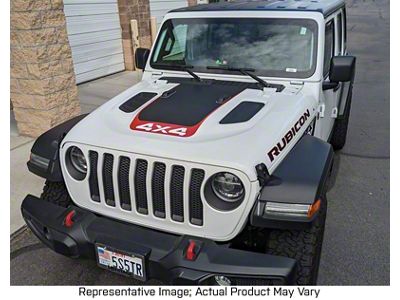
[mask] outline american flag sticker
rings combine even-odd
[[[107,266],[111,264],[111,257],[110,252],[103,248],[98,246],[97,248],[99,263]]]

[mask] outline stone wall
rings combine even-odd
[[[80,113],[80,109],[70,46],[68,40],[62,0],[11,0],[11,99],[15,116],[20,134],[31,136],[37,136],[58,124]]]
[[[120,20],[122,31],[123,48],[125,64],[125,68],[128,70],[134,70],[134,61],[132,39],[132,34],[130,24],[130,20],[136,19],[138,23],[139,33],[139,39],[140,47],[146,48],[150,48],[152,43],[150,25],[150,13],[149,0],[118,0]]]
[[[197,0],[187,0],[188,4],[188,6],[193,6],[197,5]]]

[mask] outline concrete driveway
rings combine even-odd
[[[329,204],[327,223],[320,268],[319,285],[388,285],[390,276],[389,235],[389,129],[389,0],[349,0],[348,5],[348,50],[357,57],[357,72],[348,138],[348,141],[343,151],[336,153],[336,166],[337,174],[335,186],[328,193]],[[11,244],[11,285],[120,285],[133,285],[142,283],[97,268],[95,262],[83,260],[72,260],[56,254],[43,247],[31,233],[26,230],[13,237]],[[158,282],[152,281],[148,284],[153,284]]]

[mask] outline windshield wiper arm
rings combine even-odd
[[[190,70],[190,68],[193,68],[193,66],[187,66],[183,67],[183,70],[190,74],[190,75],[198,81],[199,81],[200,83],[201,79],[197,74]]]
[[[209,69],[224,70],[230,71],[234,71],[239,72],[252,78],[261,84],[262,86],[267,87],[272,87],[272,85],[268,83],[253,73],[251,73],[256,71],[254,69],[246,68],[237,68],[226,66],[208,66],[205,68]]]
[[[160,66],[160,67],[173,69],[178,70],[185,71],[189,74],[196,80],[200,82],[201,80],[201,78],[196,74],[193,71],[189,70],[193,68],[193,66],[189,65],[183,65],[175,64],[177,65],[171,64],[166,64],[168,63],[162,64],[158,63],[160,64],[156,64],[156,66]]]

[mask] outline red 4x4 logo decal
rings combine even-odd
[[[185,136],[187,135],[188,128],[187,127],[183,127],[173,128],[171,126],[167,125],[162,125],[154,123],[147,123],[139,125],[131,129],[145,131],[154,133],[158,133],[170,135]]]
[[[197,131],[200,126],[202,122],[199,123],[193,126],[185,126],[173,124],[163,123],[158,122],[144,121],[140,120],[137,115],[129,126],[133,130],[146,132],[151,133],[161,134],[178,137],[189,137],[193,135]]]

